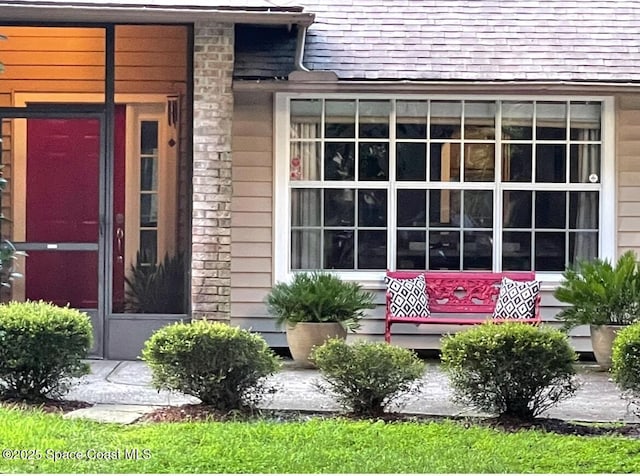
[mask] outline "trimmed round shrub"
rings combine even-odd
[[[181,392],[199,398],[204,404],[211,405],[222,411],[239,410],[252,407],[263,398],[268,389],[264,379],[279,370],[281,366],[280,359],[272,351],[262,337],[249,331],[218,322],[197,321],[188,324],[178,323],[166,326],[155,332],[146,342],[141,356],[148,364],[152,372],[152,382],[155,388]]]
[[[0,398],[34,401],[58,397],[66,392],[71,384],[69,378],[80,377],[90,372],[89,365],[85,361],[92,344],[92,328],[89,316],[85,313],[66,307],[61,307],[45,302],[26,301],[28,302],[13,302],[0,305]]]
[[[621,390],[635,399],[640,399],[640,322],[621,329],[617,334],[614,340],[612,348],[612,361],[611,374],[613,379]]]
[[[441,351],[442,366],[449,378],[456,401],[499,416],[529,420],[574,394],[577,389],[574,366],[577,356],[570,345],[566,334],[550,327],[536,327],[520,323],[506,323],[502,324],[486,323],[444,338]]]
[[[383,414],[389,404],[418,391],[419,387],[417,381],[424,373],[424,363],[410,350],[387,344],[358,341],[350,345],[340,339],[330,339],[326,343],[312,350],[311,359],[317,366],[326,385],[318,384],[319,389],[323,391],[329,390],[334,394],[341,405],[357,416],[377,416]]]

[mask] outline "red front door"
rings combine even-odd
[[[100,187],[100,124],[98,119],[29,119],[27,125],[27,155],[26,240],[30,248],[25,264],[25,298],[33,300],[40,299],[81,309],[98,309],[99,219]]]

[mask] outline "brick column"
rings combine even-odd
[[[234,38],[234,25],[203,22],[196,22],[194,33],[194,84],[193,133],[194,148],[193,167],[192,280],[191,284],[192,302],[192,315],[194,319],[230,320],[231,244],[231,203],[232,191],[231,132],[233,109],[232,83]]]

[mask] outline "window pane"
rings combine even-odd
[[[401,227],[424,227],[426,224],[426,190],[397,190],[397,224]]]
[[[158,178],[158,170],[157,166],[158,162],[157,158],[147,157],[141,157],[140,184],[140,191],[157,191],[158,187],[157,176]]]
[[[465,160],[464,181],[483,182],[488,181],[493,182],[495,179],[495,144],[465,144]]]
[[[572,265],[585,260],[592,260],[598,256],[598,232],[571,232],[569,235],[569,260]]]
[[[399,139],[422,139],[426,138],[428,109],[428,103],[424,101],[397,101],[396,106],[396,137]]]
[[[354,180],[355,156],[355,143],[325,143],[325,164],[324,168],[325,180]]]
[[[320,180],[320,144],[316,142],[292,142],[291,147],[290,176],[290,180]]]
[[[464,192],[464,222],[462,226],[472,228],[491,228],[493,225],[493,193],[490,191],[465,190]]]
[[[153,193],[154,194],[144,194],[140,195],[140,227],[157,227],[158,216],[157,211],[157,194]]]
[[[140,261],[141,264],[155,264],[157,261],[157,230],[142,230],[140,233],[140,247],[139,251]]]
[[[429,231],[429,269],[434,270],[460,270],[460,233],[449,231]]]
[[[460,144],[456,143],[432,143],[430,146],[430,175],[431,181],[456,182],[460,181]]]
[[[422,181],[426,180],[426,143],[398,143],[396,146],[396,178],[400,181]]]
[[[464,109],[465,122],[464,131],[464,139],[476,139],[493,140],[495,137],[495,124],[496,106],[495,102],[465,102]]]
[[[367,231],[358,231],[358,269],[378,269],[382,270],[387,268],[387,254],[386,231]]]
[[[462,102],[458,102],[440,101],[431,101],[431,114],[430,137],[433,139],[442,139],[455,138],[460,139],[461,135]]]
[[[571,154],[570,161],[570,181],[573,183],[600,183],[600,165],[600,145],[594,144],[572,144],[570,147]]]
[[[535,208],[535,228],[557,228],[562,229],[566,228],[566,196],[565,192],[546,192],[536,191]]]
[[[572,140],[591,140],[595,141],[600,140],[601,118],[601,107],[600,103],[590,102],[572,102],[570,106],[570,136]]]
[[[358,226],[363,227],[386,227],[387,215],[387,194],[386,190],[358,190]]]
[[[326,111],[325,126],[325,137],[330,138],[355,138],[355,117],[356,105],[355,101],[327,100],[325,104]]]
[[[389,138],[389,116],[391,108],[390,101],[360,101],[359,106],[359,137],[368,138]]]
[[[396,257],[397,269],[405,269],[424,270],[426,267],[426,232],[422,231],[398,231],[397,236],[397,252]]]
[[[574,229],[598,229],[599,225],[599,196],[598,192],[570,192],[569,213],[569,228]]]
[[[321,202],[319,189],[293,189],[291,192],[291,220],[292,226],[321,226]]]
[[[293,230],[291,234],[292,245],[291,252],[291,267],[296,270],[305,269],[313,270],[321,268],[321,239],[320,230]]]
[[[563,271],[565,268],[565,232],[535,232],[535,271]]]
[[[502,180],[506,182],[531,182],[532,178],[532,151],[533,149],[531,144],[503,144],[502,151],[503,156],[502,171]]]
[[[563,144],[537,144],[536,149],[536,182],[543,183],[562,183],[566,181],[566,146]]]
[[[307,100],[297,100],[293,99],[291,103],[290,137],[296,139],[307,139],[320,137],[320,129],[322,109],[322,101],[317,99]]]
[[[355,222],[354,190],[348,189],[326,189],[324,192],[324,220],[325,226],[354,226]]]
[[[457,190],[431,190],[429,193],[430,200],[429,217],[429,224],[433,227],[460,227],[461,203],[461,191]]]
[[[488,270],[492,269],[493,243],[491,232],[464,232],[464,257],[463,270]]]
[[[141,121],[140,138],[140,153],[144,155],[157,155],[158,151],[158,121]]]
[[[539,102],[536,106],[536,138],[539,140],[567,140],[566,127],[566,122],[567,118],[566,114],[566,103]]]
[[[533,118],[533,103],[529,102],[503,102],[502,107],[502,138],[505,140],[532,140]]]
[[[324,269],[354,269],[354,232],[351,230],[337,230],[324,231]]]
[[[506,228],[531,228],[532,224],[532,191],[505,191],[503,194],[503,226]]]
[[[389,160],[389,154],[388,143],[361,143],[359,146],[359,180],[388,180]]]
[[[502,266],[505,271],[523,271],[532,270],[531,241],[531,232],[503,232],[502,255]]]

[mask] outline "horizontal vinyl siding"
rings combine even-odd
[[[2,43],[2,61],[6,68],[0,77],[0,95],[17,91],[48,92],[102,93],[104,89],[104,42],[104,30],[97,28],[27,27],[15,27],[5,26],[1,33],[9,38]],[[187,31],[184,27],[172,26],[140,26],[116,26],[116,93],[159,93],[166,94],[183,90],[187,80],[186,63]]]
[[[618,199],[617,209],[618,211],[617,222],[618,254],[630,249],[640,254],[640,95],[622,95],[617,98],[616,130],[617,142],[616,157],[617,161]]]
[[[231,299],[231,323],[261,333],[272,347],[287,347],[283,332],[276,328],[273,319],[269,316],[263,301],[272,286],[272,263],[273,178],[273,107],[271,93],[236,93],[234,101],[233,144],[232,250]]]

